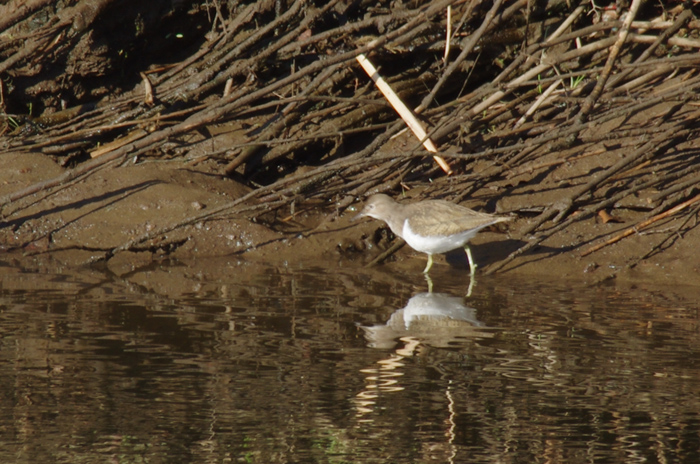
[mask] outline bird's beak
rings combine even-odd
[[[355,222],[364,217],[366,217],[366,214],[363,208],[357,215],[356,215],[350,219],[350,222]]]

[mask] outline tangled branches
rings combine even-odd
[[[190,164],[215,159],[221,172],[254,187],[250,193],[226,206],[171,225],[169,229],[225,213],[252,216],[312,199],[332,200],[342,209],[370,191],[419,187],[425,195],[462,199],[486,188],[499,191],[504,209],[535,217],[522,232],[537,235],[531,247],[573,223],[627,201],[644,190],[657,192],[647,204],[635,206],[655,214],[696,196],[695,150],[682,144],[697,136],[695,97],[699,88],[697,22],[691,9],[666,10],[634,0],[629,12],[598,11],[587,1],[570,8],[563,2],[551,2],[546,9],[530,9],[527,0],[505,2],[419,1],[398,9],[355,2],[183,2],[167,11],[152,6],[139,32],[115,46],[132,49],[162,25],[157,20],[171,19],[181,26],[206,17],[209,30],[200,29],[175,63],[141,68],[138,81],[114,84],[115,65],[106,59],[89,70],[104,77],[99,87],[112,93],[96,101],[87,101],[84,81],[80,104],[64,110],[51,92],[41,92],[39,68],[61,69],[67,83],[78,81],[68,72],[87,69],[78,65],[79,58],[106,46],[103,57],[113,57],[99,32],[110,29],[115,1],[80,0],[34,29],[26,25],[51,3],[15,1],[3,7],[13,14],[1,15],[0,71],[17,85],[31,77],[34,98],[43,102],[44,114],[34,118],[10,112],[9,101],[22,99],[4,84],[5,126],[1,151],[38,150],[74,166],[64,174],[1,197],[4,215],[17,214],[32,193],[50,191],[100,169],[143,156],[179,158]],[[369,57],[397,94],[419,116],[455,175],[442,175],[419,140],[399,133],[405,126],[354,60],[362,53]],[[224,148],[194,156],[195,134],[220,123],[242,128],[242,136]],[[159,229],[114,249],[111,255],[164,232]],[[556,203],[536,193],[557,188]]]

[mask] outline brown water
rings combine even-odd
[[[585,287],[573,284],[518,280],[508,275],[481,277],[467,299],[465,272],[438,266],[432,274],[436,284],[432,295],[420,275],[394,275],[387,269],[268,269],[233,262],[220,278],[179,266],[162,266],[119,278],[95,271],[62,275],[30,273],[8,267],[2,270],[0,288],[0,462],[37,463],[323,462],[334,463],[487,463],[700,462],[700,338],[698,334],[699,288],[653,289],[612,286]]]

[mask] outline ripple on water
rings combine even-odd
[[[3,462],[103,462],[113,460],[185,462],[222,461],[263,462],[698,462],[698,308],[692,294],[617,286],[585,287],[500,276],[480,277],[470,297],[462,271],[446,274],[434,271],[435,293],[429,294],[422,276],[396,275],[386,269],[244,269],[234,266],[217,279],[171,267],[168,288],[183,288],[179,294],[96,273],[64,275],[7,273],[0,291],[0,393],[0,456]]]

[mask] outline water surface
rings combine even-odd
[[[483,463],[700,462],[698,288],[667,289],[614,285],[587,287],[576,283],[518,279],[506,274],[480,278],[467,298],[468,278],[463,271],[437,266],[431,273],[436,284],[431,294],[421,275],[397,275],[388,268],[273,268],[234,261],[216,264],[218,272],[177,264],[154,266],[119,277],[99,270],[41,273],[5,266],[0,273],[0,462],[274,462],[387,463],[458,462]]]

